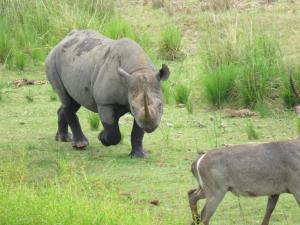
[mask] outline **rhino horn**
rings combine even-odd
[[[149,120],[150,118],[150,114],[148,106],[149,103],[147,91],[145,91],[144,94],[144,102],[145,116],[145,120]]]

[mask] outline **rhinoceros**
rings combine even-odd
[[[131,148],[130,156],[141,157],[147,156],[147,152],[143,148],[143,143],[144,132],[149,133],[154,131],[159,125],[163,111],[162,95],[160,85],[160,81],[168,79],[170,72],[168,66],[162,64],[161,70],[157,70],[146,53],[135,41],[125,38],[114,40],[108,38],[93,30],[73,30],[60,42],[54,47],[47,57],[45,64],[45,69],[47,77],[53,89],[57,92],[61,102],[61,105],[57,112],[58,118],[58,129],[54,139],[61,142],[72,141],[72,146],[78,149],[83,149],[88,145],[88,141],[86,137],[83,133],[76,113],[81,106],[99,114],[103,129],[99,134],[98,138],[104,146],[117,145],[121,139],[121,134],[119,128],[119,121],[120,117],[129,112],[133,115],[134,121],[131,136]],[[69,125],[72,132],[72,138],[68,130]]]

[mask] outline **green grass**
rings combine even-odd
[[[132,27],[126,20],[119,18],[113,18],[105,24],[104,29],[104,34],[113,39],[128,38],[135,39],[136,37],[135,31],[134,31]]]
[[[49,93],[49,97],[50,101],[57,101],[58,99],[57,93],[53,90],[52,89]]]
[[[207,74],[205,75],[203,85],[205,89],[205,94],[208,101],[214,106],[219,107],[231,101],[236,97],[236,98],[239,96],[234,96],[237,88],[236,85],[236,80],[237,76],[239,73],[238,69],[234,66],[230,65],[224,65],[226,64],[223,65],[218,67],[218,68],[211,71]]]
[[[0,63],[4,63],[10,69],[20,69],[42,63],[50,48],[65,36],[71,30],[75,28],[93,28],[97,30],[101,29],[105,21],[113,15],[114,11],[114,6],[113,1],[101,1],[93,0],[89,2],[78,0],[72,2],[65,0],[66,1],[53,0],[49,1],[29,0],[6,0],[0,3],[0,28],[2,32],[0,34]]]
[[[248,137],[243,128],[248,124],[248,119],[221,119],[216,122],[209,120],[214,113],[203,110],[202,106],[194,105],[193,114],[188,114],[185,109],[174,107],[174,105],[166,105],[160,127],[153,133],[144,135],[144,147],[151,153],[147,159],[131,159],[128,155],[131,149],[130,140],[132,118],[129,114],[121,118],[120,125],[123,138],[122,143],[116,146],[106,147],[99,142],[87,119],[90,112],[82,108],[78,113],[82,128],[90,143],[86,151],[77,151],[72,148],[70,143],[55,142],[54,138],[57,127],[57,111],[61,102],[49,100],[50,84],[30,86],[31,94],[37,97],[30,105],[23,98],[28,92],[28,87],[17,88],[9,87],[5,88],[7,94],[0,111],[1,118],[0,123],[0,207],[1,211],[0,220],[3,224],[53,224],[58,223],[66,225],[73,224],[105,224],[109,225],[120,224],[144,224],[179,225],[188,224],[191,220],[186,194],[188,190],[197,186],[196,182],[190,172],[191,162],[196,158],[198,149],[206,151],[215,147],[215,137],[218,145],[248,143]],[[245,219],[246,224],[255,224],[262,218],[267,198],[240,198],[244,219],[240,214],[237,198],[228,193],[211,221],[212,225],[240,224]],[[295,115],[288,111],[264,118],[253,118],[252,123],[260,125],[261,141],[278,140],[296,136],[296,129],[289,129],[295,125]],[[272,224],[279,225],[286,221],[282,216],[283,212],[289,224],[296,224],[299,219],[299,209],[291,195],[284,195],[274,213]],[[18,77],[16,73],[6,71],[0,74],[1,78],[5,83]],[[33,79],[41,78],[40,72],[25,72],[24,76]],[[161,203],[157,206],[153,206],[149,202],[157,198]],[[205,124],[204,128],[199,127],[198,123]],[[203,206],[204,201],[200,201],[199,208]],[[225,125],[225,129],[220,127],[220,123]]]
[[[255,140],[259,139],[259,135],[254,125],[251,121],[248,121],[247,125],[246,126],[246,132],[249,140]]]
[[[191,163],[197,156],[198,151],[209,151],[214,148],[226,145],[282,140],[296,137],[299,131],[295,124],[295,113],[283,107],[284,92],[290,90],[282,64],[295,65],[294,77],[298,86],[297,69],[300,47],[298,39],[300,14],[299,5],[280,1],[269,6],[256,4],[238,10],[202,11],[198,4],[212,3],[208,1],[175,1],[165,7],[153,10],[149,3],[145,5],[140,1],[116,1],[50,0],[44,1],[6,0],[0,2],[0,82],[2,93],[0,116],[0,225],[58,224],[67,225],[71,224],[100,225],[130,224],[183,225],[192,222],[187,199],[187,191],[198,186],[190,171]],[[165,97],[171,103],[175,100],[174,93],[179,84],[189,84],[188,91],[178,91],[184,100],[186,109],[177,107],[173,104],[166,104],[159,128],[151,134],[145,134],[143,146],[150,153],[147,159],[132,159],[127,156],[131,150],[130,138],[133,120],[132,116],[126,115],[120,119],[121,143],[115,146],[105,147],[99,141],[95,132],[91,130],[88,118],[91,113],[82,107],[77,113],[84,132],[90,143],[85,151],[75,151],[70,144],[53,141],[57,128],[57,110],[61,104],[58,100],[51,100],[51,90],[50,84],[16,88],[6,84],[22,77],[39,80],[45,79],[43,64],[45,57],[51,48],[73,28],[91,28],[104,33],[107,24],[114,19],[125,23],[123,36],[130,36],[133,30],[133,38],[145,48],[156,65],[167,63],[171,71],[170,79],[162,86]],[[228,193],[211,220],[212,225],[260,224],[265,210],[267,198],[237,198]],[[241,96],[240,84],[248,91],[247,85],[251,84],[250,93],[260,93],[260,89],[265,88],[259,98],[251,98],[251,104],[260,115],[251,119],[241,118],[223,118],[219,112],[211,110],[204,84],[209,75],[218,73],[219,79],[211,83],[223,85],[224,75],[233,76],[230,70],[238,72],[233,80],[234,90],[229,84],[221,88],[212,87],[215,96],[225,96],[224,105],[243,107],[246,103]],[[272,225],[299,224],[299,207],[291,195],[283,194],[270,221]],[[164,35],[172,37],[165,42],[180,46],[175,58],[161,58],[161,45],[166,24],[176,24],[180,31]],[[264,88],[246,82],[249,77],[255,77],[256,83],[264,82]],[[248,140],[248,133],[259,133],[259,140]],[[28,103],[25,97],[30,94],[35,100]],[[159,206],[150,205],[151,200],[159,200]],[[198,204],[199,210],[205,205],[202,199]],[[257,72],[262,74],[264,79],[255,76]],[[121,28],[113,34],[123,33]],[[248,1],[240,1],[241,5]]]
[[[241,106],[246,107],[254,108],[257,102],[262,101],[268,101],[269,93],[276,91],[273,86],[278,86],[280,76],[284,63],[277,39],[262,31],[258,25],[254,26],[251,22],[242,20],[229,14],[218,20],[214,17],[208,17],[204,24],[207,25],[207,33],[200,41],[203,46],[203,50],[199,52],[203,63],[201,72],[205,74],[204,85],[207,98],[210,103],[219,107],[230,100],[230,97],[234,96]]]
[[[187,85],[180,83],[178,83],[175,87],[174,93],[174,97],[176,104],[187,104],[188,101],[190,97],[191,91],[190,87],[187,86]]]
[[[177,26],[173,24],[171,25],[167,25],[163,30],[161,34],[161,37],[159,49],[161,56],[166,59],[173,60],[182,56],[181,47],[182,36],[181,29]]]
[[[101,178],[88,178],[82,168],[78,168],[73,164],[63,159],[45,160],[39,162],[38,166],[46,170],[51,168],[55,174],[52,180],[46,180],[40,181],[44,184],[37,187],[37,183],[29,183],[30,165],[26,165],[30,159],[25,153],[16,151],[14,157],[6,156],[5,159],[13,161],[8,162],[4,162],[5,166],[1,164],[0,189],[1,212],[0,217],[1,224],[20,225],[38,225],[65,224],[69,225],[76,224],[84,224],[88,225],[93,224],[125,224],[123,225],[139,224],[141,220],[145,224],[150,224],[151,219],[147,210],[142,214],[138,214],[133,202],[129,199],[118,194],[117,190],[113,187],[108,188]]]
[[[34,101],[34,95],[33,95],[31,90],[29,89],[25,97],[27,101],[28,103],[29,101],[29,103]]]
[[[99,118],[99,114],[97,113],[90,113],[88,117],[88,119],[90,126],[91,130],[97,130],[99,129],[99,125],[100,121]]]

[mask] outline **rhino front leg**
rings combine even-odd
[[[132,157],[147,157],[147,153],[143,148],[143,143],[144,132],[138,125],[134,119],[134,121],[133,128],[131,134],[131,140],[132,150],[130,154],[128,154]]]
[[[101,106],[97,108],[100,115],[101,121],[102,124],[104,129],[99,134],[98,138],[104,146],[116,145],[120,142],[121,138],[121,134],[119,128],[119,117],[112,106]]]

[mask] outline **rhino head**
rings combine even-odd
[[[140,128],[142,128],[145,132],[150,133],[154,131],[158,126],[160,122],[163,111],[163,106],[161,90],[160,85],[160,80],[167,80],[170,74],[169,69],[164,63],[158,73],[156,73],[151,70],[143,70],[130,74],[121,68],[119,66],[118,70],[119,74],[126,79],[128,86],[128,100],[130,107],[131,112]]]

